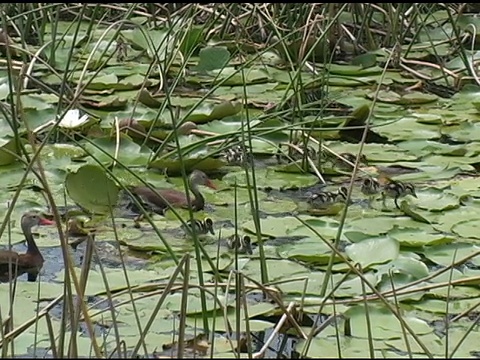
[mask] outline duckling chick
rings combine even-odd
[[[194,219],[193,221],[189,219],[186,223],[186,227],[182,225],[182,227],[186,234],[187,235],[194,232],[198,235],[206,235],[209,233],[213,235],[215,235],[215,233],[213,227],[213,223],[212,219],[206,217],[203,221],[201,220]]]
[[[227,245],[229,249],[236,250],[240,254],[246,254],[244,253],[251,255],[253,254],[251,243],[251,239],[248,235],[240,236],[237,234],[235,234],[227,238]]]
[[[245,152],[244,148],[238,144],[227,149],[223,152],[223,157],[226,162],[230,165],[234,165],[241,166],[245,164],[249,159],[249,154]]]
[[[346,202],[347,196],[348,191],[346,187],[342,186],[335,192],[327,191],[323,191],[318,193],[314,193],[307,201],[311,206],[317,208],[321,208],[339,202]]]
[[[380,191],[380,183],[376,179],[368,177],[363,180],[361,188],[361,192],[369,197],[369,201],[368,206],[371,207],[371,204],[376,194],[377,195]]]
[[[383,206],[385,206],[386,197],[394,198],[394,201],[397,208],[400,209],[398,203],[398,199],[406,196],[411,195],[417,198],[414,185],[410,183],[391,180],[385,184],[383,190],[382,194],[383,202]]]

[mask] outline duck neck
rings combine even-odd
[[[204,208],[205,200],[199,189],[198,184],[197,184],[191,180],[190,181],[190,189],[193,194],[195,198],[191,201],[192,206],[194,210],[201,210]]]
[[[24,234],[25,238],[27,242],[27,253],[31,254],[40,253],[39,249],[36,244],[36,243],[32,234],[31,228],[27,225],[22,224],[22,230]]]

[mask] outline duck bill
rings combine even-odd
[[[217,186],[210,180],[208,179],[206,182],[206,186],[215,190],[217,190]]]
[[[55,224],[55,222],[47,219],[46,218],[42,218],[39,223],[41,224],[39,225],[51,225]]]

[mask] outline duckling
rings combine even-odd
[[[361,188],[361,192],[369,197],[369,201],[368,205],[370,208],[374,197],[380,192],[380,183],[376,179],[368,177],[363,180]]]
[[[253,253],[251,245],[251,239],[248,235],[240,236],[238,234],[234,234],[227,238],[227,245],[229,249],[236,250],[240,254],[247,254],[252,255]]]
[[[245,162],[245,153],[243,148],[239,145],[235,145],[223,151],[223,157],[226,162],[231,165],[243,165]]]
[[[397,208],[400,209],[398,203],[398,199],[406,196],[411,195],[417,198],[414,185],[410,183],[403,182],[391,180],[384,185],[382,194],[383,202],[383,206],[385,206],[386,197],[394,198],[394,201]]]
[[[307,201],[310,205],[317,208],[320,207],[320,208],[339,202],[346,202],[347,198],[348,189],[342,185],[336,192],[324,191],[311,195]]]
[[[213,235],[215,235],[215,233],[213,227],[213,220],[207,217],[203,221],[201,220],[194,219],[193,222],[189,219],[186,223],[186,227],[182,226],[183,230],[185,231],[186,235],[189,235],[191,231],[192,232],[196,232],[196,234],[201,235],[206,235],[209,233]]]

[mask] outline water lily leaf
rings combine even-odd
[[[415,220],[423,223],[430,224],[430,221],[419,213],[412,209],[409,204],[407,200],[402,200],[400,204],[400,210],[406,215]]]
[[[58,96],[51,94],[31,94],[27,95],[20,95],[22,106],[24,110],[31,109],[37,110],[39,111],[47,109],[52,107],[52,104],[56,104],[58,101]],[[0,93],[1,91],[1,85],[0,86]],[[1,98],[1,93],[0,96]]]
[[[193,111],[186,119],[186,121],[192,121],[197,123],[201,123],[206,122],[210,120],[221,119],[230,116],[234,115],[240,112],[242,108],[242,104],[240,102],[232,101],[225,101],[219,104],[215,104],[204,102]]]
[[[392,141],[399,141],[417,139],[438,139],[441,135],[438,129],[438,127],[419,123],[415,117],[404,117],[396,121],[389,124],[373,128],[372,131],[389,138]]]
[[[238,86],[242,86],[242,87],[246,84],[250,85],[252,84],[265,83],[269,81],[268,77],[263,70],[263,67],[259,68],[251,67],[243,71],[244,72],[240,71],[236,68],[232,67],[226,67],[219,70],[214,70],[209,73],[215,77],[208,82],[215,83],[222,83],[222,85]],[[241,95],[243,98],[244,94],[242,91]]]
[[[480,224],[478,220],[466,220],[464,221],[458,222],[457,224],[453,225],[451,230],[455,233],[462,237],[467,238],[471,238],[480,239],[480,234],[479,230],[480,228]]]
[[[267,259],[266,261],[270,282],[279,279],[284,280],[290,277],[298,276],[299,274],[303,274],[308,275],[309,271],[306,267],[298,263],[293,262],[288,260],[280,259]],[[244,274],[249,276],[258,281],[261,281],[260,270],[260,261],[255,259],[250,261],[244,266],[243,271]]]
[[[108,177],[103,169],[98,166],[92,165],[84,165],[75,172],[69,172],[66,177],[65,182],[65,187],[70,198],[83,208],[91,212],[100,214],[109,212],[109,209],[116,204],[118,193],[118,189],[115,184],[115,182]]]
[[[394,227],[396,223],[395,219],[390,217],[384,216],[377,216],[374,220],[370,221],[366,221],[366,219],[354,219],[349,222],[350,227],[362,233],[367,234],[371,236],[375,236],[385,234]]]
[[[426,233],[422,230],[402,229],[395,229],[388,232],[389,236],[396,240],[403,246],[416,247],[420,247],[426,245],[435,245],[449,243],[454,241],[455,237],[442,234]]]
[[[398,257],[399,253],[400,245],[398,241],[389,237],[384,237],[382,238],[373,238],[349,245],[345,251],[352,261],[359,264],[364,268],[366,268],[371,265],[390,261]]]
[[[15,138],[5,137],[4,138],[0,138],[0,166],[4,166],[12,163],[16,161],[17,159],[19,149]]]
[[[200,50],[199,55],[200,60],[198,64],[195,68],[195,70],[203,72],[218,69],[223,69],[227,65],[230,60],[230,53],[226,47],[220,46],[210,46],[204,48]]]
[[[159,61],[164,61],[168,53],[170,53],[175,45],[173,38],[167,30],[151,30],[145,31],[145,29],[136,28],[132,31],[122,31],[122,36],[129,41],[133,48],[146,50],[150,58],[157,57]]]
[[[356,65],[360,66],[365,69],[374,66],[376,63],[376,59],[377,55],[373,53],[364,53],[366,54],[359,55],[352,59],[352,65]]]
[[[364,306],[358,305],[352,307],[348,310],[346,315],[351,319],[352,329],[352,333],[361,338],[367,338],[368,336],[366,330],[369,325],[371,332],[371,338],[382,339],[394,339],[402,336],[404,330],[402,325],[389,309],[384,306],[373,304],[368,304],[368,315]],[[411,329],[418,335],[433,333],[433,329],[429,325],[427,321],[419,319],[418,317],[414,316],[403,315],[402,320],[406,322]]]
[[[109,73],[111,74],[106,74],[98,76],[97,76],[88,84],[87,88],[90,89],[98,90],[109,89],[114,86],[118,83],[118,79],[116,75],[113,73]]]
[[[295,189],[312,186],[318,182],[318,178],[316,176],[309,174],[288,173],[282,172],[278,172],[271,169],[256,169],[255,174],[256,186],[260,189],[277,189],[281,190],[290,189]],[[244,171],[237,172],[231,172],[224,176],[223,181],[232,186],[234,185],[242,187],[247,187],[246,177]],[[249,176],[252,177],[252,172],[249,172]],[[250,184],[253,184],[252,179],[250,179]]]
[[[342,336],[337,339],[334,337],[325,337],[325,331],[322,331],[322,337],[317,336],[310,341],[299,339],[297,343],[296,350],[300,353],[305,354],[305,357],[312,358],[337,358],[341,357],[350,358],[371,358],[371,353],[367,350],[372,342],[375,350],[373,355],[375,358],[384,356],[383,351],[389,349],[382,342],[374,339],[359,338]]]
[[[417,194],[418,198],[415,205],[422,209],[433,211],[445,211],[454,209],[459,207],[459,201],[457,197],[453,195],[443,192],[443,191],[430,188],[426,191],[422,189],[422,191]]]
[[[198,46],[200,44],[204,41],[205,37],[205,32],[203,26],[188,26],[185,31],[182,42],[180,45],[180,49],[186,58],[194,53]]]
[[[181,170],[184,165],[186,171],[188,172],[194,169],[198,169],[203,171],[208,172],[218,169],[226,165],[225,161],[219,158],[215,158],[209,157],[205,158],[201,156],[197,158],[193,157],[183,158],[183,164],[177,159],[161,158],[153,161],[149,163],[149,167],[154,168],[167,170],[169,174],[175,175],[176,174],[181,174]]]
[[[442,134],[443,135],[447,136],[453,140],[459,142],[466,142],[477,141],[480,137],[480,123],[475,123],[465,122],[458,125],[443,127],[440,129]]]
[[[458,197],[462,197],[467,195],[474,197],[480,197],[480,184],[477,178],[469,178],[455,179],[449,182],[448,188],[444,191],[454,195]]]
[[[480,222],[480,215],[478,210],[467,207],[460,207],[460,208],[450,211],[441,215],[437,218],[436,223],[432,224],[433,228],[436,230],[446,232],[452,232],[452,228],[458,223],[471,220]]]
[[[124,134],[120,134],[120,142],[118,148],[118,153],[116,160],[127,166],[139,165],[143,165],[147,164],[152,154],[151,150],[145,146],[141,146],[132,141],[129,137]],[[114,161],[117,147],[116,143],[116,139],[108,136],[106,137],[97,138],[85,144],[85,148],[96,160],[106,164],[110,164]]]
[[[418,92],[414,92],[401,95],[392,91],[385,91],[381,90],[377,96],[376,92],[367,94],[367,98],[372,99],[377,98],[378,101],[402,105],[406,105],[423,104],[432,102],[438,100],[438,96],[436,95]]]
[[[452,243],[442,245],[427,247],[422,251],[425,257],[434,263],[439,264],[445,266],[450,266],[453,262],[458,261],[466,257],[471,255],[475,255],[475,261],[480,264],[480,247],[473,244],[463,243]]]
[[[397,258],[385,264],[371,266],[380,274],[388,274],[390,277],[390,274],[408,274],[412,280],[420,279],[428,276],[429,272],[428,267],[421,260],[400,254]]]
[[[236,309],[230,308],[227,311],[228,324],[225,320],[223,312],[218,311],[215,316],[208,316],[209,327],[217,329],[219,331],[230,331],[227,329],[232,329],[237,327],[237,314]],[[252,319],[246,316],[242,308],[240,306],[240,322],[239,327],[242,332],[246,331],[246,323],[248,320],[249,330],[252,331],[264,331],[267,329],[272,327],[273,323],[263,320],[258,320]],[[248,315],[255,314],[259,315],[263,314],[267,314],[273,311],[275,305],[262,302],[253,305],[249,305],[248,310]],[[186,324],[194,328],[198,327],[202,322],[205,317],[205,314],[194,314],[186,317]]]
[[[10,93],[10,87],[8,83],[6,82],[2,82],[4,83],[0,84],[0,100],[2,100],[2,101],[6,99]]]
[[[293,259],[304,262],[314,264],[327,264],[330,258],[334,255],[330,248],[325,243],[319,239],[307,238],[308,239],[303,239],[293,243],[286,244],[282,246],[278,247],[278,253],[281,258]],[[337,258],[338,261],[341,258]]]
[[[415,161],[418,157],[415,155],[410,154],[396,145],[386,144],[368,144],[370,143],[364,145],[363,154],[367,157],[368,161],[377,162],[394,162],[402,160],[403,161]],[[358,144],[342,143],[337,142],[333,143],[329,143],[328,147],[338,153],[347,152],[354,154],[357,154],[359,149]]]

